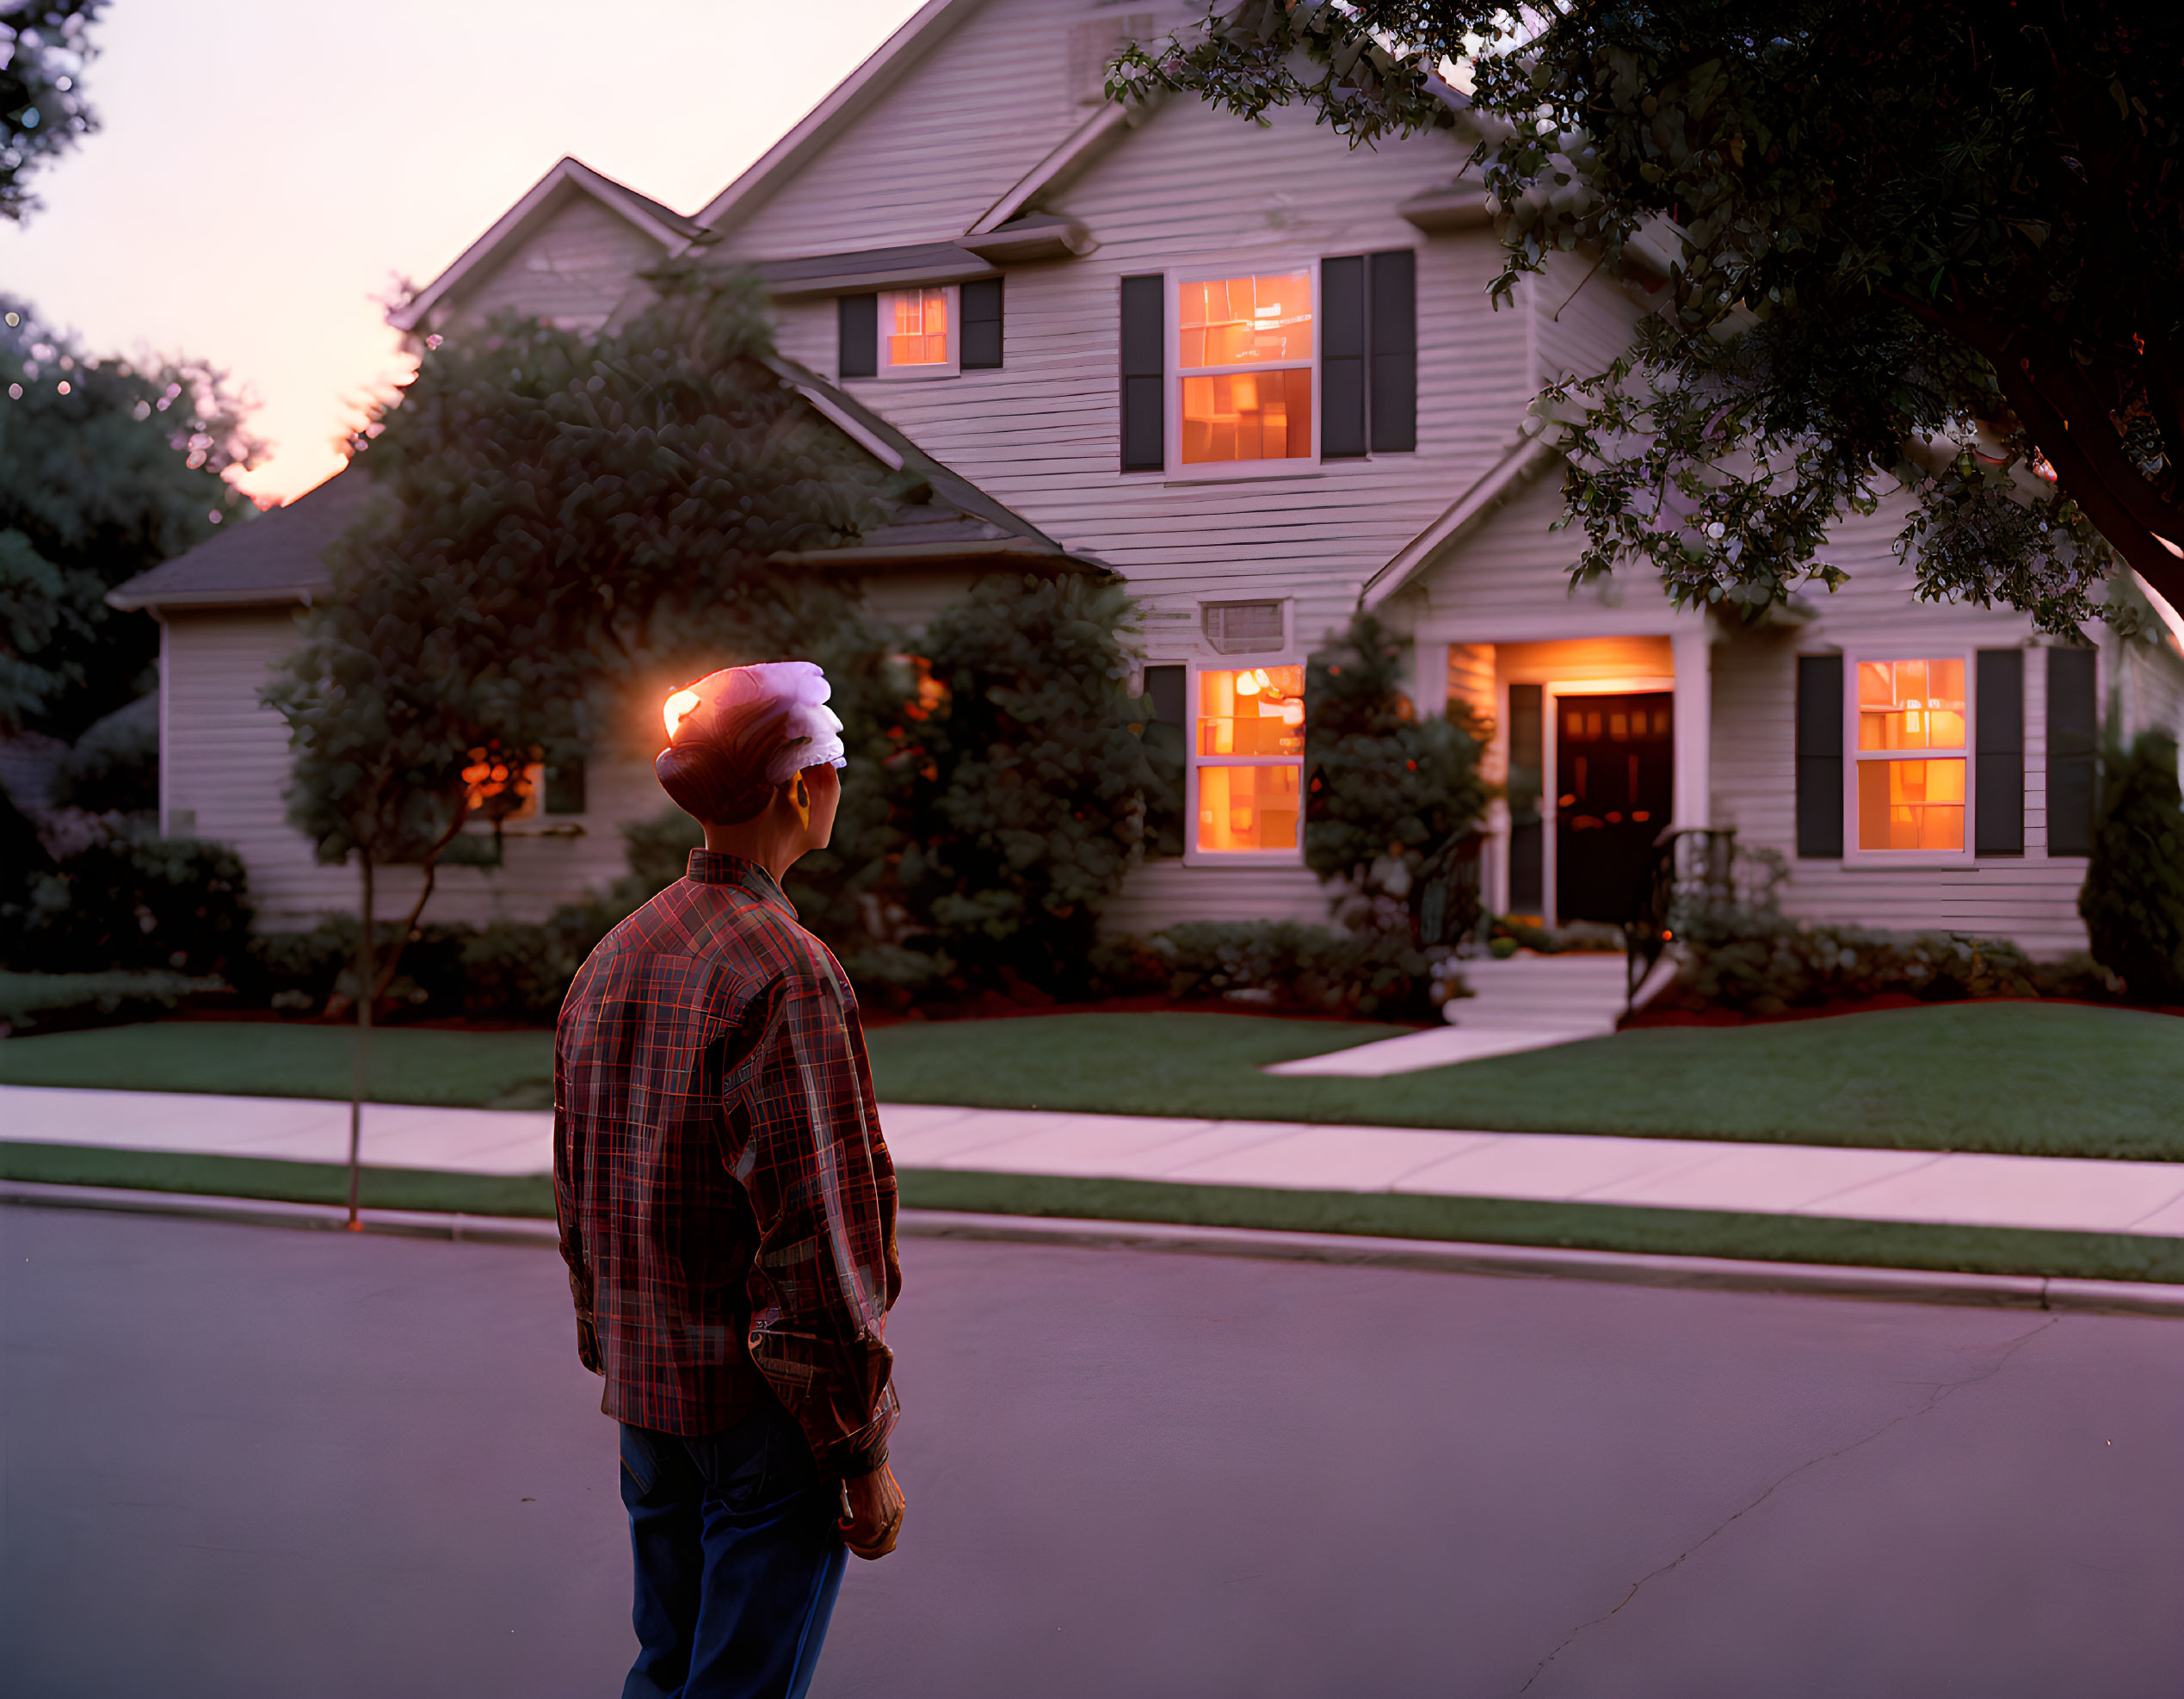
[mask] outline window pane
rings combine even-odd
[[[1265,373],[1182,379],[1181,460],[1186,464],[1305,458],[1311,454],[1311,373],[1305,368]]]
[[[1960,749],[1966,747],[1965,666],[1961,658],[1858,664],[1860,750]]]
[[[1957,851],[1963,850],[1966,762],[1960,760],[1871,760],[1860,763],[1858,776],[1858,840],[1860,850]]]
[[[1197,751],[1201,755],[1302,756],[1304,743],[1304,668],[1296,665],[1201,672]]]
[[[1310,273],[1301,272],[1189,282],[1179,286],[1179,365],[1184,368],[1310,361],[1312,356],[1311,292]]]
[[[936,287],[896,292],[887,298],[892,306],[888,340],[890,364],[896,367],[947,363],[947,289]]]
[[[1200,769],[1198,848],[1202,850],[1287,850],[1297,847],[1300,768],[1293,764],[1271,767],[1204,767]]]

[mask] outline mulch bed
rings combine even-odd
[[[1888,1010],[1939,1006],[1944,1002],[2064,1004],[2184,1016],[2184,1005],[2136,1004],[2126,1000],[2054,998],[2002,998],[1965,999],[1922,999],[1909,993],[1890,992],[1863,998],[1836,998],[1812,1006],[1793,1006],[1767,1013],[1731,1008],[1644,1007],[1620,1019],[1619,1029],[1675,1027],[1728,1027],[1791,1022]]]

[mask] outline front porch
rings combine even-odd
[[[1461,703],[1492,728],[1484,763],[1487,775],[1506,789],[1489,812],[1481,877],[1483,899],[1492,912],[1530,916],[1550,926],[1582,920],[1616,925],[1632,917],[1663,832],[1711,826],[1712,646],[1703,615],[1658,630],[1555,637],[1552,621],[1432,622],[1416,636],[1416,701]]]

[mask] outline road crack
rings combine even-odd
[[[1640,1576],[1608,1612],[1576,1626],[1535,1667],[1518,1692],[1527,1692],[1559,1654],[1589,1630],[1613,1620],[1651,1583],[1682,1566],[1692,1557],[1802,1474],[1866,1446],[1901,1425],[1928,1414],[1957,1392],[1982,1384],[2001,1372],[2021,1350],[2064,1319],[2058,1313],[2007,1343],[1989,1367],[1964,1379],[1936,1385],[1922,1404],[1893,1418],[1858,1439],[1808,1460],[1789,1470],[1672,1560]]]

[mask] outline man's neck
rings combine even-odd
[[[807,848],[802,823],[777,801],[752,820],[731,825],[704,823],[705,846],[709,851],[737,856],[764,868],[778,886]]]

